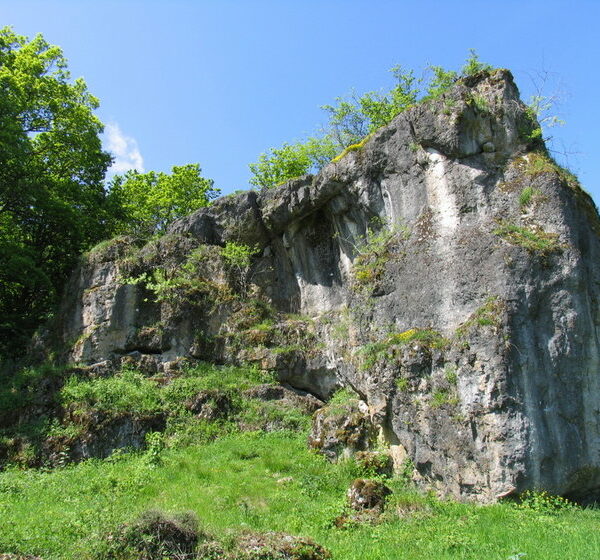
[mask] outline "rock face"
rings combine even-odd
[[[184,359],[251,363],[276,371],[281,381],[327,399],[337,387],[349,386],[359,393],[382,440],[390,445],[397,467],[409,459],[423,481],[459,498],[489,501],[531,488],[578,497],[600,489],[599,260],[599,219],[594,204],[572,177],[549,160],[509,73],[501,70],[461,80],[451,91],[402,113],[358,148],[326,166],[318,175],[299,178],[275,189],[230,196],[175,223],[166,236],[141,248],[125,237],[91,253],[74,274],[59,320],[51,331],[64,359],[103,369],[127,361],[149,371],[170,371]],[[221,248],[233,241],[260,249],[248,270],[224,258]]]

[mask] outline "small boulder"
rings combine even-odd
[[[322,401],[310,393],[284,385],[261,384],[244,391],[244,397],[265,401],[272,401],[276,400],[293,406],[300,409],[307,414],[312,414],[325,405]]]
[[[386,485],[378,481],[370,479],[356,479],[347,492],[348,504],[353,509],[360,512],[368,510],[375,510],[381,513],[385,506],[385,499],[393,492]]]
[[[198,393],[192,398],[185,403],[186,408],[199,418],[211,421],[227,418],[234,410],[234,405],[231,397],[227,392],[219,390],[206,390]]]
[[[122,551],[136,550],[139,560],[162,560],[166,558],[180,559],[195,558],[196,550],[199,541],[203,541],[208,538],[198,530],[198,520],[193,512],[169,515],[157,510],[149,510],[142,513],[135,522],[121,525],[114,535],[109,536],[117,555]]]
[[[237,560],[326,560],[332,557],[330,552],[310,539],[276,532],[252,533],[241,536],[238,540],[235,553],[231,558]]]
[[[334,461],[340,458],[353,456],[356,452],[368,450],[376,438],[376,430],[369,416],[361,410],[360,401],[356,399],[352,399],[346,403],[329,405],[318,410],[313,417],[312,429],[309,435],[309,446],[326,456],[329,460]]]

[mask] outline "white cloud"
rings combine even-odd
[[[114,157],[114,161],[108,172],[111,174],[119,174],[133,169],[144,173],[144,162],[136,140],[132,137],[126,136],[121,130],[117,123],[110,123],[105,126],[105,140],[106,148]]]

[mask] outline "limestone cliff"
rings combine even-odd
[[[457,497],[487,501],[532,487],[577,497],[600,489],[599,255],[599,219],[593,203],[571,176],[549,160],[509,73],[501,70],[461,80],[450,92],[408,110],[314,176],[302,177],[274,189],[226,197],[174,224],[166,236],[143,247],[124,237],[90,253],[72,278],[54,336],[65,360],[87,364],[91,370],[108,370],[129,361],[148,371],[171,371],[187,358],[223,362],[254,362],[277,371],[282,380],[326,398],[338,387],[350,386],[362,397],[383,440],[393,448],[397,464],[411,459],[420,478]],[[229,241],[259,248],[249,269],[223,258],[222,249]]]

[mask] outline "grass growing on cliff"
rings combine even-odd
[[[442,349],[448,345],[449,341],[438,332],[431,329],[421,329],[413,328],[399,333],[391,333],[382,339],[375,342],[364,345],[359,350],[359,354],[361,358],[360,369],[370,369],[382,360],[394,360],[405,347],[412,344],[425,349]]]
[[[526,249],[531,253],[537,253],[543,255],[547,255],[560,250],[561,246],[558,240],[558,235],[553,233],[549,233],[539,229],[535,230],[506,222],[503,222],[492,232],[496,235],[500,236],[511,244],[520,246]]]
[[[271,374],[252,367],[216,366],[209,364],[201,364],[184,370],[178,376],[165,382],[164,378],[150,378],[135,370],[125,369],[118,374],[109,378],[81,379],[74,376],[69,379],[60,394],[61,402],[68,413],[60,426],[54,426],[54,433],[81,435],[85,433],[88,419],[99,413],[115,417],[125,414],[135,417],[162,415],[167,419],[165,442],[168,446],[179,447],[196,442],[210,441],[220,435],[269,426],[292,429],[308,428],[309,418],[293,405],[256,400],[244,396],[243,391],[261,384],[270,384],[275,380]],[[200,393],[207,393],[212,408],[226,406],[227,410],[219,411],[215,419],[210,420],[200,419],[188,409],[188,404]]]
[[[523,508],[505,504],[483,507],[438,500],[405,487],[399,479],[388,482],[394,491],[381,524],[350,526],[344,529],[337,529],[332,522],[344,509],[346,491],[353,479],[362,474],[353,462],[345,462],[335,465],[306,450],[305,433],[280,432],[232,434],[209,444],[190,446],[184,449],[163,451],[161,464],[153,465],[143,454],[121,455],[103,461],[95,460],[51,472],[10,470],[0,473],[0,552],[40,554],[45,560],[102,558],[106,544],[105,533],[120,523],[133,519],[141,511],[151,508],[172,512],[192,510],[198,514],[203,529],[221,538],[247,530],[276,530],[310,537],[329,549],[337,560],[384,560],[402,558],[406,560],[445,559],[478,560],[506,560],[519,554],[524,558],[589,560],[600,556],[599,511],[538,507],[540,500],[529,500]]]

